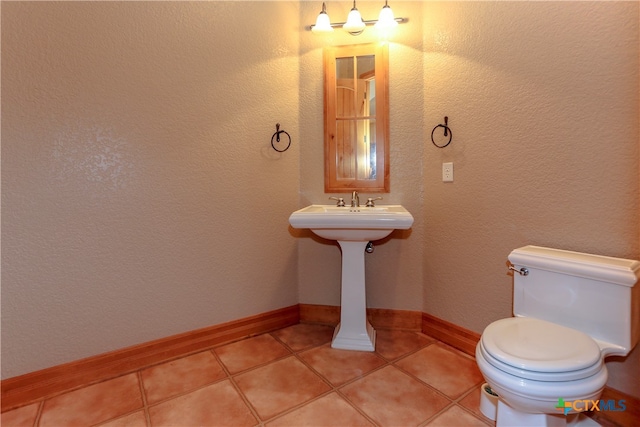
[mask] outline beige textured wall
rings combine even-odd
[[[298,206],[300,140],[298,126],[298,37],[282,37],[297,32],[298,2],[2,2],[2,374],[4,378],[115,349],[248,316],[297,303],[296,240],[288,232],[288,214]],[[292,148],[279,155],[269,145],[277,121],[293,136]]]
[[[480,333],[489,322],[511,315],[512,281],[506,270],[507,256],[512,249],[530,244],[636,259],[640,257],[638,234],[639,186],[639,2],[427,2],[424,11],[424,90],[426,126],[430,129],[445,114],[449,116],[454,136],[451,146],[444,149],[425,148],[424,155],[424,311]],[[640,350],[623,364],[611,362],[612,385],[640,396]],[[455,183],[441,183],[441,163],[454,161]]]

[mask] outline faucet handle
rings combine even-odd
[[[367,200],[366,207],[375,207],[375,201],[377,200],[381,200],[384,198],[382,197],[378,197],[374,198],[368,198]]]
[[[344,207],[345,205],[344,199],[341,197],[329,197],[329,199],[338,201],[337,202],[337,207]]]

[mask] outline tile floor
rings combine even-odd
[[[479,412],[479,388],[483,381],[474,359],[421,333],[395,330],[378,330],[376,352],[359,352],[331,349],[330,344],[333,328],[319,325],[299,324],[287,328],[237,341],[92,385],[2,414],[2,426],[142,426],[297,426],[490,426],[495,425]]]

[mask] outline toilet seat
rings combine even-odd
[[[489,325],[482,334],[479,348],[488,363],[501,370],[521,378],[543,381],[566,381],[586,378],[600,371],[603,365],[603,358],[598,344],[589,336],[579,331],[538,319],[519,317],[498,320]]]

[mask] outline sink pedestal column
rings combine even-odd
[[[341,312],[340,324],[336,327],[331,347],[341,349],[367,351],[375,351],[375,331],[367,320],[366,311],[365,262],[364,258],[367,241],[338,241],[342,252]]]

